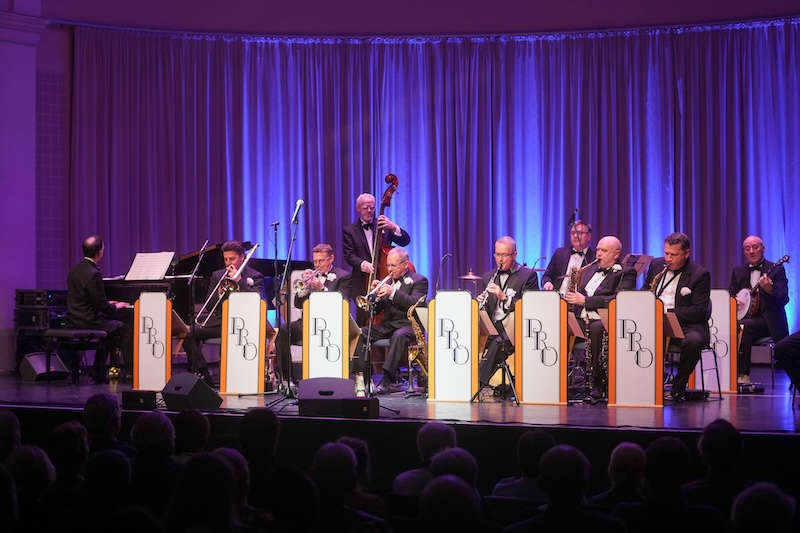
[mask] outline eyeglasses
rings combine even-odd
[[[577,236],[590,233],[587,231],[579,231],[575,230],[570,232],[570,235],[575,235]]]
[[[500,253],[496,252],[495,251],[494,256],[500,258],[508,257],[512,257],[517,252],[507,253]]]

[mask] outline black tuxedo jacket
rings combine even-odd
[[[244,292],[257,292],[263,299],[264,295],[264,278],[262,274],[248,266],[246,266],[242,273],[239,283],[239,291]],[[209,287],[206,299],[210,296],[226,271],[224,268],[213,272],[209,282]],[[213,327],[220,326],[222,322],[222,303],[220,303],[215,310],[212,316],[206,324],[206,327]],[[216,300],[212,298],[208,306],[210,308]]]
[[[595,311],[601,308],[607,308],[611,299],[613,299],[619,291],[635,289],[637,273],[632,269],[626,269],[609,272],[601,282],[591,297],[586,294],[586,286],[597,271],[599,267],[595,264],[583,271],[580,284],[578,291],[586,297],[584,308],[590,311]]]
[[[336,291],[341,292],[345,300],[350,299],[350,274],[346,271],[333,265],[331,269],[328,273],[328,275],[332,274],[336,275],[334,279],[327,279],[324,283],[325,288],[328,292],[332,292]],[[297,308],[302,309],[304,303],[309,297],[311,292],[305,292],[305,294],[296,293],[294,300],[294,306]]]
[[[758,313],[764,317],[772,338],[776,341],[780,340],[789,335],[785,305],[789,302],[788,289],[788,282],[783,265],[780,265],[771,276],[773,283],[773,293],[769,294],[758,288],[760,303]],[[746,264],[734,267],[729,286],[729,294],[734,297],[743,288],[750,288],[750,272]],[[775,263],[765,260],[762,269],[762,274],[766,274]]]
[[[105,293],[103,280],[98,266],[91,260],[85,258],[70,269],[67,280],[68,291],[67,300],[67,322],[71,327],[86,328],[100,328],[101,324],[115,314],[116,308],[108,302]]]
[[[503,288],[507,295],[509,294],[509,289],[513,290],[512,296],[503,301],[503,307],[506,315],[513,311],[516,301],[522,297],[524,291],[535,290],[539,290],[537,274],[531,269],[515,262],[511,267],[509,276],[507,282]],[[497,298],[494,294],[489,294],[484,308],[492,318],[497,305]],[[496,268],[483,274],[479,288],[482,293],[495,276]]]
[[[370,250],[360,219],[355,222],[344,227],[343,232],[343,245],[344,259],[352,268],[350,288],[351,292],[351,299],[355,299],[359,295],[366,294],[366,282],[368,275],[360,270],[362,261],[372,262]],[[401,235],[397,236],[393,232],[383,231],[383,241],[387,244],[395,244],[402,247],[408,245],[411,240],[407,232],[401,228]],[[376,222],[373,222],[373,236],[377,230]]]
[[[705,268],[689,259],[684,267],[676,288],[674,312],[683,330],[694,330],[702,334],[704,341],[708,342],[710,338],[708,320],[711,314],[710,293],[710,274]],[[665,268],[665,259],[661,257],[652,261],[649,267],[642,290],[648,290],[654,277]],[[672,274],[668,271],[665,275],[667,281]],[[682,291],[689,293],[682,295]],[[687,291],[683,291],[686,287]]]
[[[392,299],[384,299],[378,302],[376,309],[377,312],[384,311],[382,324],[386,324],[395,329],[406,326],[411,326],[407,316],[407,312],[410,307],[416,303],[421,296],[427,296],[428,290],[428,282],[427,278],[415,272],[408,271],[399,278],[400,284]],[[424,307],[424,303],[419,305]]]
[[[546,269],[542,278],[542,287],[549,281],[553,286],[555,290],[558,290],[563,280],[571,255],[571,246],[559,248],[555,251]],[[581,267],[595,260],[595,251],[589,247],[586,249]]]

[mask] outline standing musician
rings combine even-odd
[[[376,311],[384,313],[382,321],[371,328],[371,341],[389,338],[390,344],[383,366],[383,376],[375,391],[380,395],[396,391],[396,373],[402,363],[407,360],[407,345],[416,338],[407,316],[408,309],[418,301],[420,297],[428,295],[428,280],[423,276],[410,270],[408,255],[405,249],[397,247],[389,251],[387,259],[389,274],[385,280],[375,280],[369,296],[376,299]],[[352,368],[354,372],[362,372],[364,364],[362,360],[368,327],[363,327],[355,350]]]
[[[366,294],[366,284],[369,275],[375,272],[372,263],[374,238],[376,230],[383,230],[383,244],[395,244],[399,246],[407,246],[411,240],[408,233],[383,214],[375,221],[375,197],[367,192],[358,196],[356,200],[356,207],[359,217],[357,221],[344,227],[343,232],[343,245],[344,259],[352,268],[350,298],[355,301],[357,297]],[[369,315],[367,311],[358,308],[357,313],[357,321],[359,325],[365,325]],[[379,249],[382,243],[378,243]]]
[[[515,302],[520,299],[525,291],[538,290],[538,277],[532,269],[522,266],[516,261],[517,255],[516,241],[511,236],[503,236],[494,243],[494,256],[497,268],[484,274],[481,281],[483,289],[479,303],[487,311],[499,334],[488,337],[485,346],[485,356],[479,361],[479,386],[488,385],[490,379],[500,364],[513,350],[510,340],[502,325],[503,319],[513,311]]]
[[[570,225],[569,234],[571,246],[558,248],[554,253],[542,277],[542,290],[554,290],[555,287],[559,287],[559,294],[566,294],[569,281],[569,275],[573,268],[579,268],[595,260],[595,251],[589,247],[592,232],[591,225],[579,219]]]
[[[740,319],[739,324],[743,327],[738,354],[738,384],[750,384],[751,350],[754,340],[765,337],[771,337],[777,342],[788,335],[788,322],[784,307],[788,302],[788,282],[783,265],[778,265],[774,272],[768,274],[774,264],[764,258],[765,245],[760,237],[751,234],[743,242],[743,251],[746,263],[735,267],[732,272],[729,288],[730,295],[734,297],[743,289],[749,290],[757,287],[758,302],[753,316]],[[737,299],[737,306],[745,304]]]
[[[209,311],[215,299],[223,296],[223,288],[218,286],[223,275],[238,283],[239,290],[245,292],[255,292],[263,296],[264,282],[263,275],[247,265],[238,277],[233,277],[244,262],[245,256],[245,249],[240,241],[227,241],[222,245],[222,249],[225,268],[213,272],[209,284],[209,290],[206,299]],[[207,384],[211,387],[215,387],[199,345],[200,341],[221,337],[222,321],[222,304],[220,303],[204,325],[195,325],[186,338],[183,345],[186,353],[189,365],[189,371],[197,374]],[[217,294],[212,294],[216,288]]]
[[[132,339],[130,326],[120,320],[118,310],[131,306],[124,302],[107,301],[104,286],[98,265],[104,254],[104,244],[100,236],[94,235],[83,240],[82,247],[84,258],[70,269],[67,280],[68,291],[67,296],[67,314],[66,319],[68,327],[101,330],[107,331],[107,335],[96,351],[91,379],[97,383],[108,383],[106,361],[109,351],[120,350],[126,367],[130,370],[132,362]]]
[[[320,243],[312,248],[312,258],[314,270],[305,270],[302,274],[302,278],[294,287],[295,292],[294,305],[297,309],[302,309],[304,303],[309,297],[311,293],[320,291],[331,292],[337,291],[343,294],[344,299],[349,299],[350,289],[350,273],[333,265],[335,259],[333,247],[326,243]],[[291,358],[290,345],[302,345],[302,329],[303,321],[302,317],[288,324],[282,324],[276,339],[276,346],[279,370],[282,379],[289,379],[288,371]]]
[[[680,346],[681,354],[676,377],[671,392],[672,399],[677,402],[684,400],[689,377],[700,358],[702,348],[708,345],[710,338],[708,320],[711,311],[710,300],[710,274],[706,269],[690,260],[690,240],[685,234],[677,232],[666,236],[664,244],[664,257],[656,259],[650,264],[643,289],[651,290],[663,303],[666,312],[674,312],[684,333],[684,339],[673,339],[672,342]]]
[[[597,400],[607,398],[607,369],[608,353],[603,353],[602,347],[608,344],[603,342],[605,331],[597,309],[606,308],[619,291],[635,289],[636,271],[632,269],[624,270],[618,261],[623,243],[615,236],[605,236],[598,242],[596,255],[597,263],[586,268],[581,277],[581,283],[576,292],[567,292],[565,298],[568,303],[582,307],[579,316],[579,321],[584,330],[588,329],[587,356],[587,377],[591,398]]]

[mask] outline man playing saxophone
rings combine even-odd
[[[595,401],[607,398],[607,334],[598,313],[598,309],[606,308],[620,290],[635,290],[636,272],[631,269],[624,270],[618,262],[622,246],[621,240],[613,236],[605,236],[598,242],[596,252],[597,262],[586,267],[581,274],[581,279],[575,291],[566,293],[565,298],[569,304],[578,306],[578,319],[584,330],[589,330],[586,342],[587,400]]]
[[[513,352],[510,340],[502,325],[503,319],[514,309],[514,305],[522,296],[525,290],[538,290],[538,278],[533,270],[519,264],[516,260],[517,256],[516,242],[511,236],[504,236],[496,241],[494,247],[494,256],[497,268],[485,273],[482,279],[483,293],[479,297],[479,305],[486,310],[498,331],[498,335],[491,336],[486,340],[485,355],[479,362],[479,382],[481,386],[487,385],[491,377],[508,355]]]
[[[684,400],[689,377],[700,358],[702,348],[708,345],[710,338],[708,319],[711,313],[710,298],[710,274],[706,269],[690,260],[690,240],[685,234],[677,232],[667,236],[664,243],[664,257],[656,259],[650,264],[643,289],[651,290],[663,302],[665,311],[675,313],[684,334],[684,339],[673,339],[672,342],[680,347],[681,352],[677,375],[670,393],[675,402]]]
[[[387,267],[390,274],[383,280],[375,281],[367,298],[374,301],[376,312],[384,311],[382,321],[371,328],[371,342],[382,339],[390,339],[390,345],[384,361],[382,378],[376,389],[376,393],[383,394],[397,391],[396,375],[401,364],[407,361],[407,346],[416,339],[407,314],[408,309],[418,301],[421,296],[426,296],[428,292],[428,280],[424,276],[409,270],[409,258],[405,249],[398,247],[392,249],[387,256]],[[363,360],[365,344],[369,326],[363,328],[354,353],[352,368],[355,373],[363,372],[364,364]]]
[[[315,270],[307,270],[302,273],[302,278],[295,283],[292,289],[295,291],[294,306],[301,310],[304,303],[309,297],[311,293],[321,291],[332,292],[336,291],[340,292],[345,300],[349,299],[350,289],[350,273],[333,265],[335,258],[333,248],[330,244],[320,243],[312,248],[312,260]],[[279,330],[276,340],[276,347],[279,373],[282,381],[289,379],[289,367],[291,359],[291,345],[302,345],[303,332],[302,328],[303,320],[301,318],[289,323],[283,324]],[[301,376],[294,376],[295,380]]]
[[[592,230],[590,225],[584,221],[580,219],[571,224],[569,230],[570,246],[558,248],[553,254],[542,278],[542,290],[552,290],[557,289],[560,294],[564,295],[567,291],[569,274],[575,268],[579,268],[588,264],[595,260],[595,251],[590,248]]]

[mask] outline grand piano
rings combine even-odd
[[[188,278],[197,263],[202,250],[196,250],[174,259],[164,280],[148,281],[105,280],[106,297],[110,300],[122,301],[133,303],[138,299],[141,292],[166,292],[173,303],[173,307],[185,322],[190,322],[190,313],[193,308],[188,282]],[[208,283],[212,273],[216,270],[224,268],[224,262],[221,248],[223,243],[217,243],[207,247],[198,270],[193,289],[195,294],[194,301],[201,303],[208,290]],[[275,263],[274,259],[260,259],[253,257],[247,265],[262,273],[265,277],[265,296],[270,309],[274,309],[274,293]],[[291,260],[291,270],[313,268],[312,262],[301,260]],[[279,275],[282,274],[286,260],[277,260]],[[247,251],[254,245],[249,242],[242,242]]]

